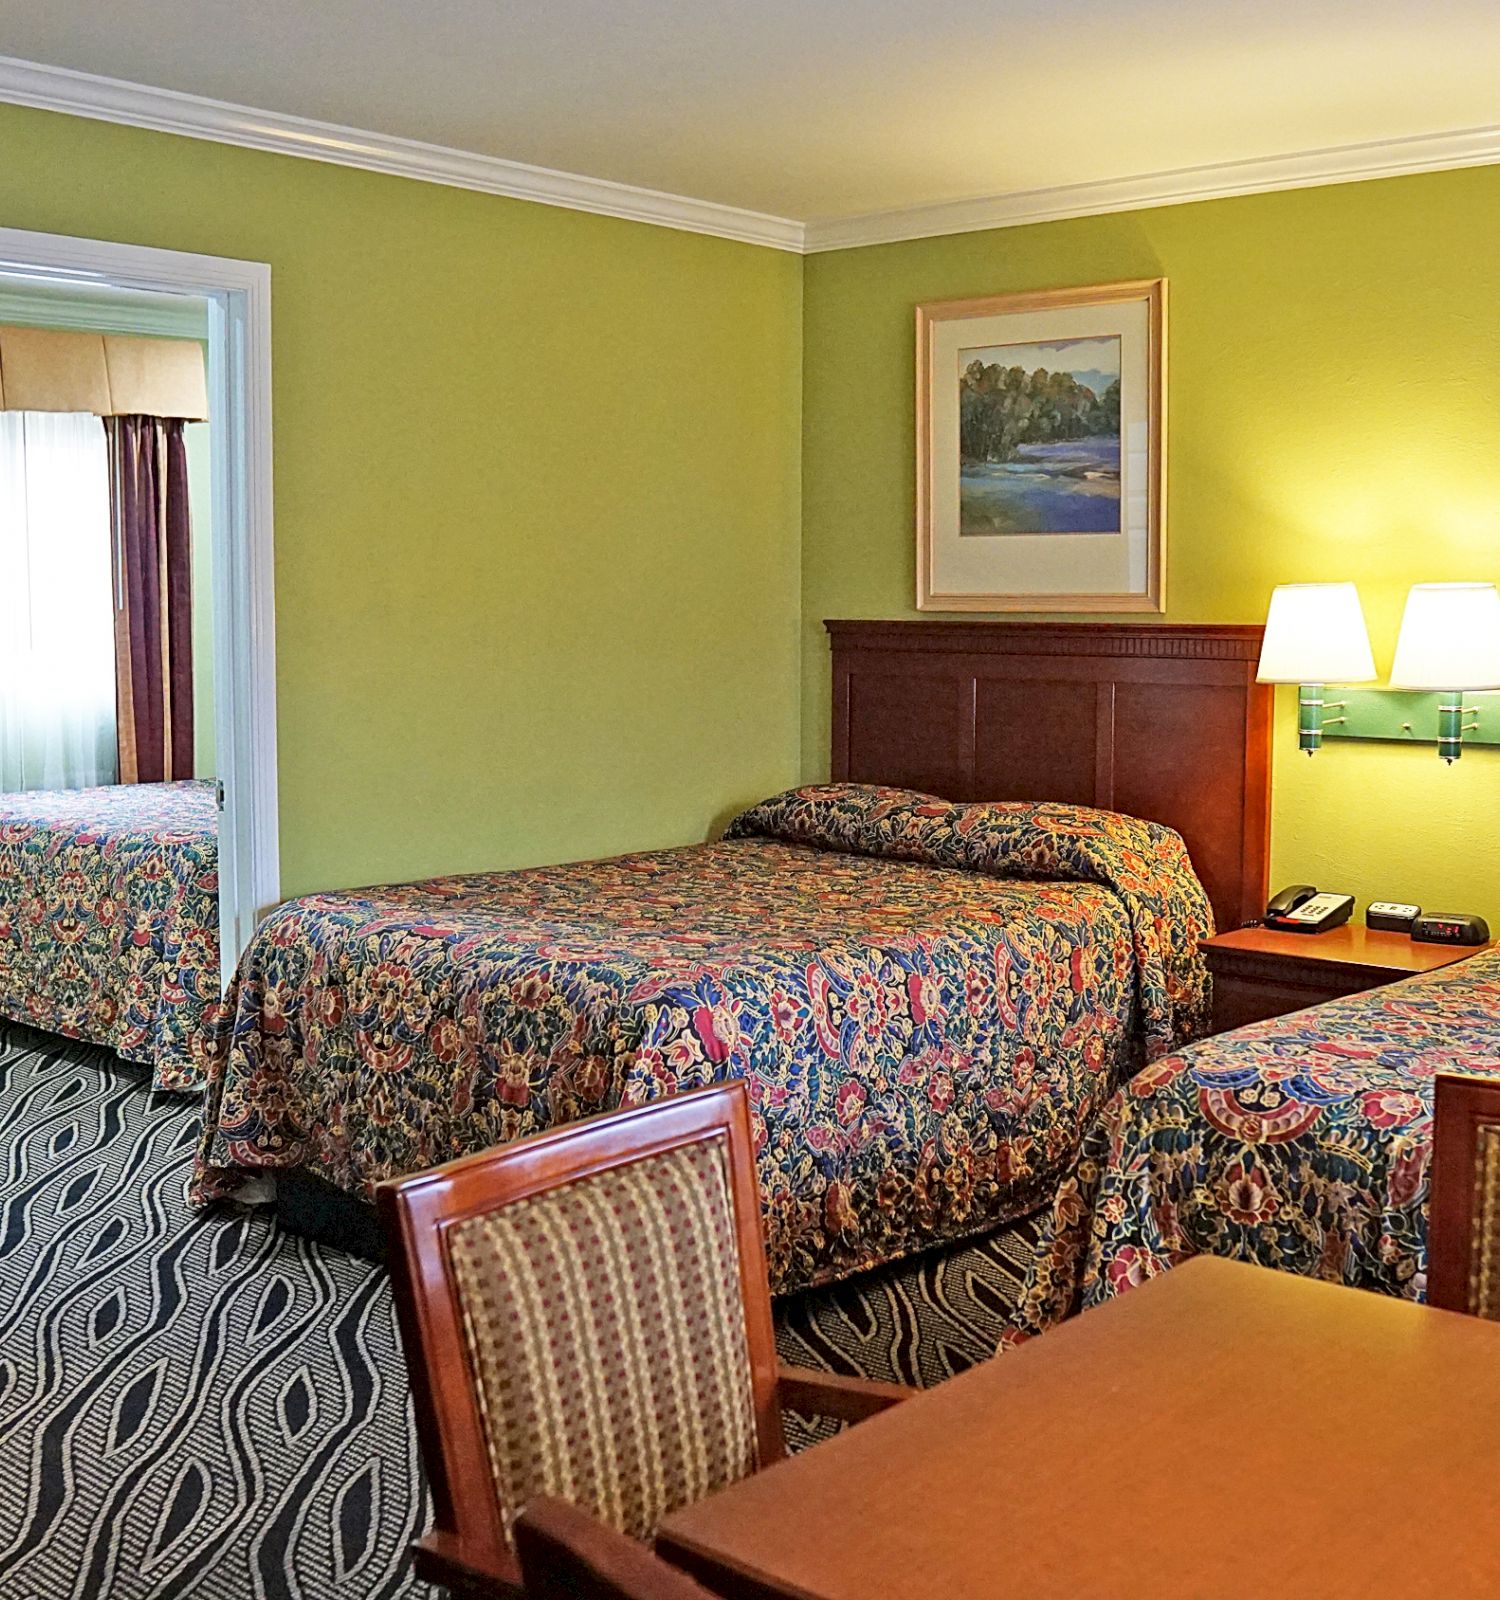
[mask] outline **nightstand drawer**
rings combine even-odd
[[[1201,945],[1213,982],[1213,1029],[1222,1032],[1369,990],[1466,959],[1476,949],[1418,944],[1401,934],[1368,930],[1353,923],[1325,933],[1306,935],[1258,927],[1243,928],[1205,940]]]
[[[1266,977],[1258,978],[1225,972],[1213,974],[1213,1031],[1219,1033],[1381,986],[1390,979],[1377,976],[1337,983],[1298,983]]]

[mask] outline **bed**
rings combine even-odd
[[[1155,1062],[1116,1092],[1087,1136],[1077,1171],[1061,1185],[1048,1215],[1017,1318],[1018,1336],[1040,1332],[1074,1310],[1109,1298],[1195,1254],[1214,1254],[1414,1300],[1425,1299],[1427,1214],[1434,1079],[1438,1073],[1500,1076],[1500,951],[1492,951],[1425,975],[1207,1039]]]
[[[221,994],[215,784],[204,781],[0,795],[0,1015],[34,1027],[112,1047],[125,1059],[151,1067],[157,1088],[196,1090],[204,1085],[203,1028]]]
[[[717,844],[576,865],[306,897],[271,914],[245,954],[210,1055],[211,1082],[193,1192],[207,1202],[269,1172],[361,1197],[378,1181],[582,1115],[735,1075],[751,1084],[773,1286],[786,1293],[984,1229],[1044,1203],[1073,1162],[1084,1126],[1120,1081],[1206,1026],[1206,978],[1196,941],[1222,916],[1264,893],[1265,695],[1252,683],[1257,630],[917,624],[834,628],[834,784],[790,792],[749,809]],[[1143,717],[1156,734],[1148,748],[1134,742]]]

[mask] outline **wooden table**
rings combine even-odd
[[[1200,941],[1214,984],[1213,1025],[1216,1033],[1385,985],[1467,959],[1489,947],[1417,943],[1404,934],[1369,929],[1353,921],[1320,934],[1301,934],[1258,926],[1238,929]]]
[[[724,1595],[852,1600],[1222,1600],[1241,1594],[1279,1600],[1500,1595],[1500,1325],[1213,1258],[1199,1258],[1017,1349],[667,1519],[657,1548]]]

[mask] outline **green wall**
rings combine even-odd
[[[0,105],[0,224],[260,260],[272,263],[279,754],[283,892],[595,854],[696,839],[729,810],[795,779],[797,767],[801,263],[790,255],[691,234]]]
[[[818,255],[804,263],[803,767],[810,776],[826,770],[829,677],[822,618],[913,616],[913,304],[925,301],[1165,274],[1169,281],[1168,619],[1259,622],[1275,583],[1354,578],[1360,586],[1381,672],[1387,670],[1407,586],[1421,580],[1500,577],[1500,166],[1120,214]],[[1500,917],[1500,852],[1492,832],[1500,807],[1500,750],[1472,750],[1451,770],[1428,748],[1333,745],[1311,760],[1297,755],[1290,689],[1278,700],[1272,877]]]
[[[555,859],[700,838],[739,803],[826,766],[826,617],[913,615],[912,308],[916,301],[1161,274],[1170,279],[1169,617],[1258,621],[1275,582],[1353,577],[1361,584],[1381,666],[1388,664],[1405,587],[1421,579],[1500,576],[1500,167],[1276,194],[796,258],[751,246],[0,105],[0,224],[268,260],[273,266],[278,663],[284,891]],[[1311,762],[1296,756],[1285,690],[1278,733],[1273,876],[1500,914],[1500,857],[1486,831],[1500,801],[1500,751],[1474,750],[1450,771],[1428,750],[1333,745]]]

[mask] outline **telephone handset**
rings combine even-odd
[[[1356,903],[1352,895],[1318,891],[1313,885],[1299,884],[1286,887],[1274,896],[1268,904],[1264,919],[1265,926],[1281,930],[1302,933],[1322,933],[1338,927],[1349,921]]]

